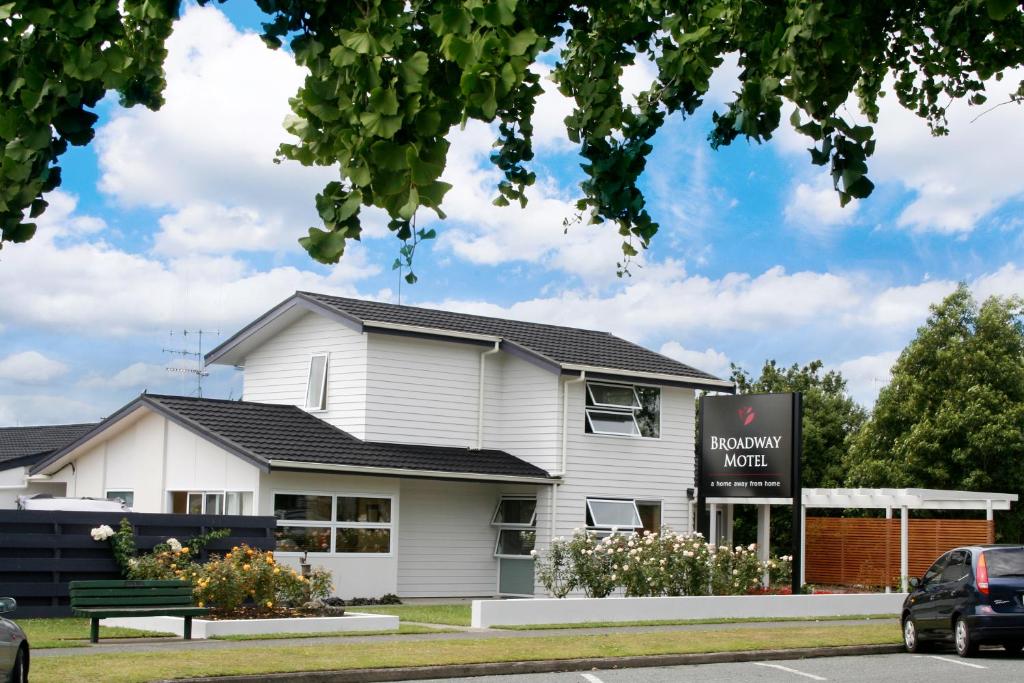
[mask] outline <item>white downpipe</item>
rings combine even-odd
[[[484,416],[485,391],[485,381],[486,359],[487,356],[498,353],[500,344],[500,341],[495,341],[493,348],[483,352],[480,355],[479,377],[478,400],[478,423],[476,449],[479,450],[483,448]]]
[[[556,476],[564,477],[567,471],[568,431],[569,399],[569,385],[581,383],[585,381],[586,377],[586,370],[582,370],[577,378],[566,380],[563,384],[563,404],[562,427],[561,456],[560,471]]]

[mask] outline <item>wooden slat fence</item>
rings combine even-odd
[[[831,518],[807,517],[806,524],[805,575],[807,583],[832,585],[880,587],[897,585],[900,577],[900,520],[876,518]],[[943,519],[910,519],[909,524],[909,576],[921,576],[936,558],[950,549],[959,546],[994,542],[994,522],[985,520]]]
[[[90,530],[105,523],[116,530],[122,518],[128,518],[135,527],[137,548],[144,552],[171,537],[184,541],[215,529],[230,528],[231,536],[212,542],[200,558],[205,560],[210,552],[221,553],[242,542],[264,550],[273,550],[276,521],[273,517],[212,515],[0,510],[0,596],[13,597],[19,602],[13,617],[39,617],[70,616],[68,582],[74,580],[123,579],[111,552],[109,542],[95,542],[90,536]]]

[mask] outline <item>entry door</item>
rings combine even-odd
[[[534,596],[534,561],[532,557],[525,558],[499,558],[499,593],[503,595],[528,596]]]

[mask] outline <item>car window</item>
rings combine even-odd
[[[984,554],[990,578],[1011,577],[1024,577],[1024,548],[1009,548],[1007,549],[994,549],[986,550]]]
[[[966,561],[967,557],[966,551],[958,550],[950,552],[948,561],[945,567],[943,568],[941,581],[944,583],[949,582],[956,582],[965,578],[969,572],[968,570],[969,566]]]
[[[940,577],[949,557],[948,553],[939,558],[925,573],[922,583],[927,584],[934,582]]]

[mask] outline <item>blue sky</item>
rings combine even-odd
[[[491,207],[497,175],[486,159],[494,132],[478,122],[455,134],[446,178],[456,185],[445,201],[448,221],[429,220],[440,236],[417,254],[418,285],[402,289],[402,302],[609,330],[711,372],[727,374],[730,361],[754,370],[768,357],[786,364],[820,359],[845,373],[855,398],[870,406],[895,357],[927,315],[927,307],[965,280],[980,295],[1024,293],[1024,174],[1024,110],[1004,106],[972,122],[980,111],[960,105],[951,112],[951,137],[932,139],[923,123],[885,99],[872,168],[875,195],[841,210],[825,173],[808,162],[807,142],[787,127],[765,146],[741,142],[714,152],[705,142],[712,112],[729,99],[737,69],[727,62],[715,76],[707,104],[690,120],[673,119],[658,136],[643,184],[660,232],[627,279],[614,276],[619,240],[608,227],[561,227],[576,197],[580,163],[560,124],[570,105],[548,84],[537,113],[538,182],[527,210]],[[142,391],[188,393],[194,388],[185,374],[166,371],[176,360],[161,349],[195,343],[180,337],[182,329],[203,329],[214,344],[298,288],[397,301],[398,276],[390,267],[398,248],[379,215],[366,215],[366,236],[336,268],[314,264],[295,242],[316,220],[312,198],[337,172],[272,162],[275,147],[287,137],[280,125],[302,76],[286,52],[266,50],[255,34],[260,18],[251,2],[187,8],[169,44],[167,105],[159,112],[121,109],[111,97],[101,103],[98,136],[90,147],[73,149],[62,159],[64,181],[32,242],[0,251],[0,284],[7,294],[0,303],[0,425],[85,421],[104,417]],[[238,397],[242,387],[236,370],[214,367],[205,385],[205,395]],[[628,93],[645,87],[653,72],[641,62],[622,78]],[[1013,73],[989,95],[992,102],[1022,77]]]

